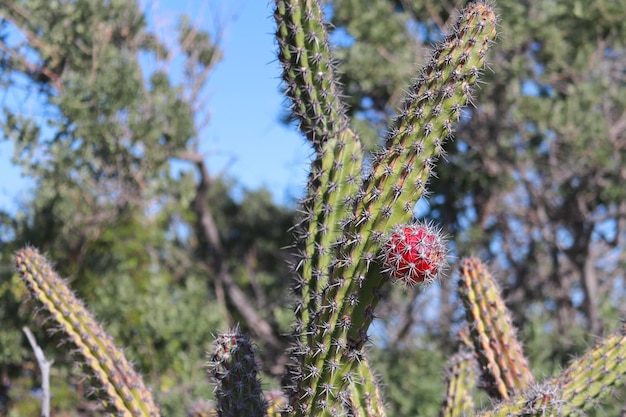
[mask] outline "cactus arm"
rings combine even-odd
[[[491,5],[478,1],[464,9],[451,32],[436,48],[429,63],[424,67],[403,102],[399,114],[390,128],[384,148],[374,161],[373,169],[363,186],[363,198],[355,209],[356,222],[373,214],[372,222],[363,222],[363,230],[385,230],[387,225],[406,223],[410,218],[415,203],[423,195],[436,158],[442,154],[444,142],[452,136],[454,127],[460,116],[461,110],[470,99],[471,90],[485,64],[486,53],[492,44],[496,34],[496,16]]]
[[[322,347],[326,349],[333,344],[331,331],[327,333],[321,295],[328,290],[328,267],[333,246],[339,239],[340,230],[336,226],[345,215],[351,196],[355,194],[362,177],[362,153],[360,141],[353,132],[346,128],[348,123],[335,79],[327,33],[322,20],[322,11],[317,1],[277,1],[274,15],[277,25],[277,37],[279,45],[279,58],[283,67],[283,78],[286,84],[288,96],[292,99],[294,112],[300,121],[300,127],[316,148],[316,158],[313,162],[309,182],[309,194],[302,205],[304,214],[301,223],[297,228],[300,232],[300,258],[296,265],[297,280],[296,292],[299,299],[296,311],[296,322],[295,331],[298,342],[292,352],[300,366],[300,371],[295,371],[291,383],[292,408],[299,402],[301,412],[306,412],[306,398],[311,386],[317,386],[315,369],[324,368],[324,357],[317,354]],[[357,365],[359,377],[374,383],[374,378],[368,365]],[[370,402],[377,404],[381,403],[378,388],[370,398]],[[323,339],[312,337],[316,332],[320,332]],[[350,392],[358,391],[355,386]]]
[[[602,340],[592,349],[579,358],[571,362],[567,368],[559,375],[540,384],[531,386],[526,392],[496,406],[494,410],[484,412],[479,416],[488,417],[517,416],[570,415],[584,415],[584,411],[597,409],[600,402],[612,394],[613,389],[623,384],[626,373],[626,325],[623,325],[620,331],[608,336]]]
[[[531,386],[526,392],[498,405],[492,410],[481,413],[481,417],[542,416],[549,415],[567,416],[572,415],[584,415],[585,411],[597,409],[600,402],[613,394],[613,389],[623,384],[626,373],[626,325],[623,325],[620,331],[608,336],[599,342],[596,346],[574,361],[559,375],[540,384]]]
[[[469,415],[474,411],[474,404],[472,396],[472,391],[474,390],[477,378],[476,362],[473,354],[467,351],[460,351],[451,358],[449,364],[446,377],[446,393],[440,410],[439,417],[459,417]]]
[[[325,351],[334,343],[329,332],[323,342],[313,336],[318,332],[324,333],[326,319],[321,301],[321,295],[329,290],[327,266],[330,262],[332,250],[342,231],[336,226],[344,216],[349,202],[349,196],[356,192],[361,175],[362,161],[362,153],[360,141],[352,131],[347,129],[342,131],[338,138],[329,140],[321,146],[321,151],[313,162],[309,182],[309,195],[303,204],[304,217],[297,227],[300,235],[299,244],[301,251],[300,260],[296,264],[296,294],[299,300],[296,310],[296,324],[294,332],[297,340],[296,346],[292,350],[292,355],[300,369],[307,370],[311,373],[296,371],[293,375],[290,390],[291,406],[295,409],[299,405],[302,413],[308,412],[305,400],[312,387],[318,384],[315,375],[311,370],[325,367],[319,350]],[[353,398],[357,398],[355,409],[366,410],[368,414],[361,413],[356,415],[384,415],[381,397],[369,364],[364,358],[354,371],[360,379],[351,382],[347,392],[355,394]],[[371,389],[366,396],[363,392],[364,388]],[[352,376],[349,374],[345,377],[350,380]],[[377,410],[378,414],[372,414],[373,410]],[[345,403],[347,394],[343,394]]]
[[[620,331],[605,338],[594,348],[572,362],[555,383],[562,388],[561,399],[563,403],[562,407],[563,413],[568,413],[577,408],[587,410],[595,408],[602,399],[610,395],[613,388],[623,384],[626,373],[626,323]]]
[[[221,333],[215,342],[213,352],[207,365],[211,379],[216,383],[215,394],[217,405],[218,415],[222,417],[234,417],[239,416],[262,417],[266,415],[268,404],[263,394],[258,377],[258,368],[255,358],[254,349],[249,339],[237,329]]]
[[[509,313],[502,299],[500,290],[482,262],[474,257],[461,260],[460,269],[459,293],[465,307],[467,320],[470,326],[474,349],[477,353],[487,391],[491,397],[507,400],[513,394],[522,392],[535,381],[524,355]]]
[[[322,357],[316,354],[320,347],[332,345],[331,333],[325,332],[326,338],[322,342],[312,336],[318,331],[324,332],[326,318],[323,313],[322,294],[329,290],[328,277],[328,266],[331,262],[333,246],[339,241],[342,230],[337,226],[349,210],[352,196],[356,194],[362,177],[363,152],[360,141],[355,133],[346,127],[334,137],[328,135],[323,142],[315,143],[316,157],[312,164],[308,187],[309,194],[302,204],[303,215],[300,224],[295,227],[298,232],[299,259],[295,268],[297,277],[295,289],[299,301],[296,310],[296,319],[295,334],[298,339],[296,347],[292,349],[302,369],[313,369],[324,366]],[[314,376],[297,371],[291,387],[291,398],[302,404],[302,379],[307,378],[306,388],[317,384]],[[370,367],[359,365],[358,373],[366,380],[374,381]],[[379,390],[370,398],[373,404],[380,404]],[[277,10],[282,6],[277,4]]]
[[[16,267],[21,279],[27,286],[32,297],[42,304],[45,309],[56,322],[61,330],[68,336],[70,342],[76,346],[85,365],[92,371],[107,399],[109,408],[114,409],[120,416],[146,416],[155,417],[161,415],[149,391],[145,386],[142,379],[134,370],[122,352],[115,347],[112,340],[60,277],[53,270],[45,258],[35,248],[27,247],[16,254]]]
[[[309,194],[302,204],[303,217],[296,227],[300,252],[299,261],[296,265],[297,285],[296,283],[297,296],[301,305],[297,307],[296,316],[303,326],[306,322],[309,327],[317,325],[316,321],[312,321],[309,317],[319,315],[322,292],[327,290],[328,282],[327,266],[331,260],[332,246],[337,239],[340,232],[336,226],[344,215],[348,198],[356,189],[361,173],[362,152],[360,141],[352,131],[348,129],[342,131],[338,138],[329,140],[321,147],[321,151],[313,162],[309,179]]]
[[[274,17],[277,25],[276,37],[279,47],[279,59],[283,68],[283,77],[286,87],[286,93],[291,99],[293,113],[300,122],[300,129],[317,148],[330,138],[334,137],[348,126],[348,120],[345,114],[345,106],[341,99],[341,92],[335,76],[334,66],[329,44],[327,31],[323,19],[323,12],[317,0],[276,0]]]

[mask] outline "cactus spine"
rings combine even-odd
[[[105,397],[105,405],[121,416],[143,416],[158,417],[160,413],[149,391],[145,386],[141,377],[137,374],[121,351],[114,344],[112,340],[61,278],[56,274],[43,256],[35,248],[27,247],[16,254],[16,267],[20,277],[30,291],[31,296],[41,303],[49,315],[58,325],[59,329],[65,333],[70,341],[77,349],[82,358],[81,362],[91,371],[97,380]]]

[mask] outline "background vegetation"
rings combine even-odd
[[[165,41],[148,30],[143,10],[133,1],[6,0],[0,3],[0,80],[3,87],[36,96],[45,112],[36,118],[5,105],[0,120],[4,139],[15,143],[15,160],[36,184],[34,196],[16,213],[0,213],[0,415],[28,416],[37,414],[39,377],[33,354],[20,328],[26,324],[35,330],[47,356],[53,359],[53,415],[93,415],[98,406],[82,394],[89,390],[56,339],[44,336],[46,325],[19,303],[24,293],[13,270],[12,254],[27,242],[44,250],[113,336],[126,350],[153,389],[166,415],[182,415],[196,401],[212,397],[203,368],[206,347],[217,331],[237,323],[257,341],[265,379],[278,385],[284,370],[286,339],[291,319],[288,262],[291,227],[297,206],[279,207],[265,190],[248,191],[240,200],[232,197],[233,180],[213,175],[198,151],[204,108],[201,95],[210,73],[224,53],[209,34],[199,31],[182,16],[176,38]],[[447,143],[447,160],[439,164],[427,204],[418,204],[417,216],[435,220],[452,236],[453,256],[480,255],[496,270],[536,375],[550,375],[624,316],[624,261],[626,122],[625,50],[626,0],[570,0],[525,2],[500,0],[501,36],[489,59],[496,72],[487,71],[472,107],[464,113],[455,141]],[[465,1],[405,0],[337,0],[326,3],[354,123],[373,146],[431,44],[441,38],[453,12]],[[370,357],[383,378],[391,416],[434,415],[442,396],[444,360],[456,351],[453,341],[462,321],[451,276],[423,296],[393,288],[379,306]],[[179,84],[172,82],[172,60],[184,60],[184,76]],[[141,64],[147,55],[156,63],[151,69]]]

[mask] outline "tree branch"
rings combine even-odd
[[[35,337],[28,327],[23,327],[23,331],[26,335],[32,348],[41,371],[42,385],[42,408],[41,417],[50,417],[50,384],[49,386],[50,369],[54,361],[52,360],[47,360],[42,350],[37,343]]]
[[[248,329],[258,337],[267,342],[272,349],[281,349],[281,344],[270,324],[260,316],[254,308],[253,303],[236,283],[227,268],[224,258],[223,248],[216,223],[208,206],[208,193],[210,185],[210,178],[208,170],[202,158],[187,156],[189,160],[193,160],[200,174],[200,180],[197,187],[196,196],[192,204],[197,217],[197,231],[200,235],[200,239],[205,245],[209,264],[217,274],[218,283],[223,286],[226,297],[245,321]]]

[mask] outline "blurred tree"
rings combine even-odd
[[[19,213],[1,213],[0,220],[0,415],[32,415],[33,403],[37,402],[30,388],[37,385],[36,364],[21,331],[22,324],[38,327],[19,305],[23,290],[16,283],[11,266],[13,252],[26,243],[35,245],[59,261],[58,270],[70,278],[72,285],[135,361],[156,393],[167,415],[183,415],[192,401],[211,397],[202,366],[206,348],[217,331],[236,323],[255,336],[267,355],[265,371],[279,376],[285,360],[274,352],[284,351],[285,316],[275,314],[285,303],[287,269],[280,248],[288,245],[292,211],[275,205],[266,191],[245,192],[240,200],[230,196],[232,182],[211,176],[198,148],[202,129],[208,120],[203,90],[212,70],[219,61],[220,22],[216,22],[214,35],[201,31],[186,17],[181,17],[165,42],[149,30],[144,13],[135,1],[61,0],[11,0],[0,2],[0,81],[6,91],[0,126],[5,137],[15,142],[15,161],[35,183],[35,194],[23,197]],[[49,357],[53,358],[54,413],[89,413],[94,404],[80,400],[83,380],[72,371],[66,350],[56,348],[57,340],[48,340],[40,330],[38,337]],[[171,74],[180,69],[184,77],[173,79]]]

